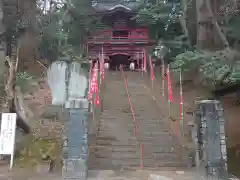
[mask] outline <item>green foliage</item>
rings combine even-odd
[[[25,92],[30,84],[31,82],[32,80],[33,82],[33,77],[31,76],[26,72],[19,72],[16,77],[16,85],[20,87],[21,89],[21,90]]]
[[[190,70],[196,71],[196,75],[200,75],[203,84],[208,85],[210,84],[217,88],[221,86],[227,86],[238,83],[240,82],[240,61],[234,61],[231,63],[229,63],[229,59],[223,58],[223,56],[218,56],[211,53],[200,52],[196,51],[188,51],[186,52],[181,54],[177,56],[176,56],[175,60],[172,64],[171,62],[171,67],[174,71],[178,71],[181,69],[184,71],[192,71]],[[197,72],[196,69],[200,69]]]
[[[76,0],[72,0],[70,4],[67,0],[64,5],[56,6],[49,11],[45,14],[39,13],[38,24],[41,36],[39,38],[39,50],[42,55],[47,59],[53,61],[60,57],[65,55],[72,58],[70,60],[80,60],[79,56],[80,57],[84,54],[84,50],[81,45],[91,33],[97,29],[96,27],[99,25],[99,17],[93,16],[93,10],[91,6],[90,1],[86,0],[82,0],[80,1]]]
[[[193,65],[197,63],[197,64],[201,64],[202,60],[202,56],[201,53],[192,51],[188,51],[186,52],[185,52],[176,56],[175,60],[172,64],[171,62],[171,68],[175,71],[179,71],[181,69],[185,71],[190,69],[194,66]]]
[[[169,53],[166,55],[168,56],[167,61],[171,61],[172,57],[174,57],[178,54],[184,52],[186,48],[186,44],[184,38],[182,38],[183,33],[181,25],[179,22],[179,19],[181,11],[180,1],[176,0],[172,0],[166,1],[162,0],[158,0],[158,1],[148,3],[147,5],[145,4],[139,11],[136,17],[135,17],[139,23],[143,24],[148,25],[149,33],[150,37],[158,42],[158,40],[161,40],[165,46],[169,49],[170,49]]]
[[[72,60],[70,61],[80,61],[82,60],[82,56],[81,55],[78,49],[74,49],[77,48],[71,45],[67,45],[60,48],[63,48],[61,49],[60,50],[60,56],[63,57],[70,57],[68,58]],[[79,53],[75,53],[78,52],[79,52]]]
[[[202,75],[203,81],[206,80],[209,82],[211,82],[211,84],[215,86],[219,86],[229,73],[230,72],[230,68],[222,59],[214,58],[207,58],[203,60],[205,61],[204,62],[200,68],[200,74]]]
[[[135,18],[139,23],[143,24],[148,25],[150,34],[151,37],[155,38],[159,38],[159,36],[163,36],[162,37],[166,34],[168,34],[171,30],[169,32],[169,27],[173,24],[178,23],[180,8],[180,4],[175,2],[176,3],[170,3],[163,0],[159,0],[156,2],[146,4],[139,10],[137,15]]]
[[[54,140],[50,140],[39,138],[36,136],[29,135],[31,136],[27,137],[25,145],[23,149],[16,155],[16,159],[15,164],[18,167],[32,169],[30,168],[35,168],[39,165],[41,165],[48,162],[49,160],[47,161],[45,160],[47,156],[49,156],[57,162],[61,160],[61,150],[60,145],[61,147],[61,142],[57,140],[53,141]]]
[[[225,77],[227,78],[223,80],[223,84],[228,84],[233,85],[231,84],[236,84],[240,83],[240,61],[239,61],[235,63],[233,67],[231,72],[230,72],[228,77]]]
[[[230,48],[230,53],[224,50],[219,53],[215,53],[203,51],[187,51],[176,56],[174,60],[175,60],[171,65],[173,71],[178,71],[181,69],[184,71],[192,71],[196,73],[201,79],[203,84],[208,85],[214,86],[214,88],[222,88],[223,86],[227,86],[235,84],[240,83],[240,63],[239,59],[240,57],[238,53],[236,57],[234,53]],[[222,16],[220,13],[218,16],[218,21],[231,46],[236,49],[239,49],[240,45],[240,34],[239,36],[240,21],[239,8],[237,8],[236,3],[230,2],[230,0],[227,4],[223,4],[223,2],[219,2],[221,5]]]
[[[221,16],[218,17],[222,29],[228,40],[230,45],[234,48],[239,48],[240,33],[239,35],[240,22],[239,5],[239,4],[234,1],[231,0],[224,4],[222,4],[222,8]]]

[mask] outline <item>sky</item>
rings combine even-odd
[[[40,0],[39,3],[41,8],[43,8],[45,5],[45,9],[47,12],[50,8],[50,1],[52,0],[45,0],[45,3],[44,0]],[[54,0],[52,1],[62,3],[66,1],[67,0]]]

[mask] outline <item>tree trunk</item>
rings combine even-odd
[[[213,11],[217,10],[213,10],[213,1],[209,0],[196,0],[197,18],[198,28],[197,43],[199,48],[204,49],[222,49],[229,46],[228,42],[219,25],[215,15]]]
[[[197,43],[197,22],[196,5],[196,0],[185,0],[185,4],[184,13],[186,15],[185,19],[186,23],[186,26],[188,30],[188,37],[192,46],[195,46]],[[186,8],[188,9],[185,9]]]

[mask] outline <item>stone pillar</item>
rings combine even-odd
[[[74,62],[69,65],[68,72],[67,95],[67,99],[65,103],[66,121],[66,136],[63,150],[64,156],[63,165],[64,163],[63,170],[63,176],[64,180],[73,179],[79,180],[83,180],[87,179],[88,163],[88,142],[89,126],[88,122],[89,110],[89,103],[86,94],[88,87],[87,75],[81,67],[79,63]]]
[[[83,107],[81,108],[72,108],[68,109],[68,120],[66,132],[66,138],[64,150],[64,156],[63,165],[64,163],[63,172],[63,176],[64,180],[73,179],[79,180],[83,180],[87,179],[88,163],[88,126],[87,124],[88,109]]]
[[[197,102],[196,120],[197,134],[199,149],[200,159],[203,162],[206,169],[206,173],[207,177],[212,178],[225,178],[228,176],[227,169],[227,160],[226,147],[225,126],[225,122],[223,118],[223,110],[221,105],[219,101],[213,100],[205,100]]]

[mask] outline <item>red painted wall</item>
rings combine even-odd
[[[115,31],[119,31],[123,30],[125,31],[129,31],[128,39],[149,39],[148,34],[148,32],[146,28],[131,29],[127,28],[114,28],[116,29],[112,29],[101,31],[96,33],[96,35],[93,35],[93,39],[102,39],[107,38],[105,39],[112,38],[112,32]],[[124,37],[122,38],[126,39],[126,37]],[[122,37],[118,37],[119,39]]]

